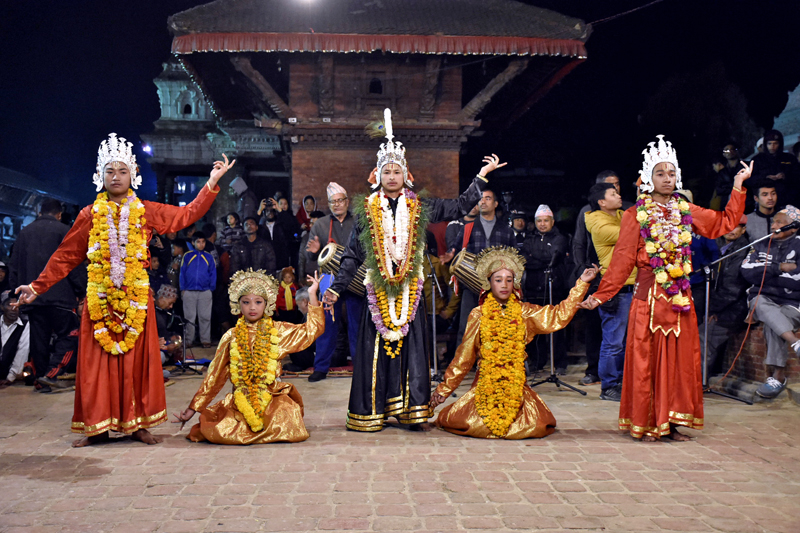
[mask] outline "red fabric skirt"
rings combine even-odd
[[[90,436],[112,431],[128,434],[163,423],[167,418],[165,392],[153,301],[151,296],[148,301],[148,307],[144,330],[137,340],[133,349],[122,355],[111,355],[104,351],[93,336],[93,324],[89,316],[88,306],[84,307],[81,322],[72,431]]]
[[[655,302],[634,298],[631,303],[619,419],[619,429],[629,431],[634,438],[640,438],[644,435],[659,437],[670,434],[670,423],[696,429],[703,429],[703,402],[701,353],[694,304],[689,312],[677,313],[671,309],[671,304],[662,298],[656,298]],[[656,292],[662,293],[659,287]]]

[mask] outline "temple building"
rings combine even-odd
[[[583,21],[511,0],[411,0],[389,3],[382,0],[324,0],[304,2],[281,0],[219,0],[172,15],[167,23],[173,35],[172,52],[193,84],[183,77],[181,90],[166,97],[169,80],[182,75],[170,62],[157,83],[164,107],[155,133],[142,137],[151,144],[160,193],[169,190],[169,175],[188,170],[191,159],[204,167],[223,149],[242,160],[236,171],[256,192],[265,195],[279,189],[291,197],[295,211],[304,195],[315,195],[319,208],[326,209],[325,185],[335,180],[354,194],[368,191],[367,177],[374,165],[379,142],[363,133],[366,124],[381,117],[384,108],[392,108],[395,136],[408,147],[409,167],[420,185],[438,197],[456,197],[461,177],[468,181],[479,166],[479,159],[468,168],[459,169],[459,155],[470,137],[493,133],[522,118],[529,108],[586,58],[585,44],[591,29]],[[168,140],[185,127],[185,143],[179,150],[170,148]]]

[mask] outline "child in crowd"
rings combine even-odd
[[[184,254],[180,269],[180,286],[183,303],[183,312],[186,323],[186,346],[192,346],[195,338],[195,319],[199,325],[199,335],[203,348],[211,348],[211,328],[212,292],[216,287],[216,267],[213,256],[209,253],[205,252],[206,238],[202,232],[195,231],[192,238],[194,249]]]
[[[279,381],[281,366],[279,361],[289,353],[307,348],[324,331],[324,314],[316,295],[320,279],[315,274],[309,292],[309,310],[308,321],[300,326],[272,320],[279,287],[275,279],[261,271],[238,271],[233,275],[229,291],[231,307],[234,314],[242,314],[235,327],[227,332],[221,340],[214,359],[200,388],[186,410],[175,416],[182,424],[191,419],[196,412],[200,412],[200,422],[193,426],[187,438],[195,442],[208,441],[219,444],[249,444],[279,442],[301,442],[309,437],[303,421],[303,400],[292,384]],[[235,389],[216,404],[208,406],[229,380]]]
[[[280,275],[281,282],[278,291],[276,307],[277,307],[276,317],[280,320],[299,324],[302,320],[302,314],[297,310],[297,306],[295,300],[297,289],[299,288],[295,282],[295,275],[293,267],[289,266],[282,269]]]

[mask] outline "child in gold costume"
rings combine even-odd
[[[195,442],[208,441],[219,444],[251,444],[277,442],[298,442],[306,440],[309,436],[303,421],[303,400],[292,384],[280,381],[281,367],[279,360],[288,354],[308,348],[324,330],[324,314],[316,296],[320,278],[309,276],[309,311],[306,323],[297,325],[284,322],[273,321],[272,316],[275,309],[278,289],[277,280],[261,271],[248,270],[235,273],[228,291],[233,314],[242,314],[235,327],[229,330],[221,340],[203,383],[186,410],[176,416],[182,424],[191,419],[195,412],[200,412],[200,421],[192,427],[186,438]],[[222,400],[208,406],[230,379],[234,390]]]
[[[483,285],[479,306],[470,313],[462,343],[431,399],[431,412],[447,398],[460,384],[478,358],[478,371],[471,389],[455,402],[445,407],[438,416],[436,425],[454,434],[481,438],[518,439],[547,436],[555,430],[556,420],[545,404],[527,384],[524,363],[526,356],[525,346],[537,334],[551,333],[565,327],[573,317],[584,294],[597,272],[596,268],[586,269],[566,299],[557,305],[539,306],[520,301],[519,284],[524,268],[524,260],[513,247],[492,247],[484,250],[477,256],[477,274]]]

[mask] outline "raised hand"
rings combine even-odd
[[[315,269],[314,275],[307,275],[306,280],[310,285],[308,289],[309,299],[309,304],[314,305],[314,306],[319,305],[319,301],[317,297],[317,294],[321,280],[321,277]]]
[[[323,306],[325,310],[333,314],[333,308],[334,304],[338,301],[338,296],[329,290],[324,293],[323,298]]]
[[[430,405],[430,410],[432,416],[434,410],[440,405],[446,401],[446,397],[443,396],[435,392],[431,393]]]
[[[220,178],[231,168],[232,168],[236,161],[235,159],[229,163],[227,156],[223,154],[224,161],[216,161],[213,166],[210,175],[208,182],[209,188],[212,189],[216,186]]]
[[[506,162],[500,163],[499,157],[493,153],[491,156],[485,156],[482,161],[486,164],[479,170],[479,175],[484,177],[490,172],[491,172],[508,164]]]
[[[182,412],[178,414],[173,414],[177,420],[173,423],[181,423],[181,431],[187,421],[188,422],[194,415],[197,412],[189,407]]]
[[[598,300],[591,295],[582,302],[578,304],[578,308],[588,310],[592,310],[597,308],[601,304]]]
[[[734,188],[741,188],[743,182],[751,177],[753,169],[754,162],[752,160],[749,164],[744,161],[740,161],[743,167],[743,168],[738,171],[734,178]]]
[[[594,263],[591,268],[586,268],[580,277],[580,279],[585,282],[591,282],[595,278],[599,271],[599,267]]]
[[[23,305],[32,303],[37,297],[37,296],[33,291],[30,285],[21,285],[15,290],[15,294],[19,295],[18,300],[16,304],[10,304],[11,306],[16,307]]]
[[[306,246],[306,251],[313,253],[319,252],[321,245],[318,237],[314,235],[314,237],[309,239]]]

